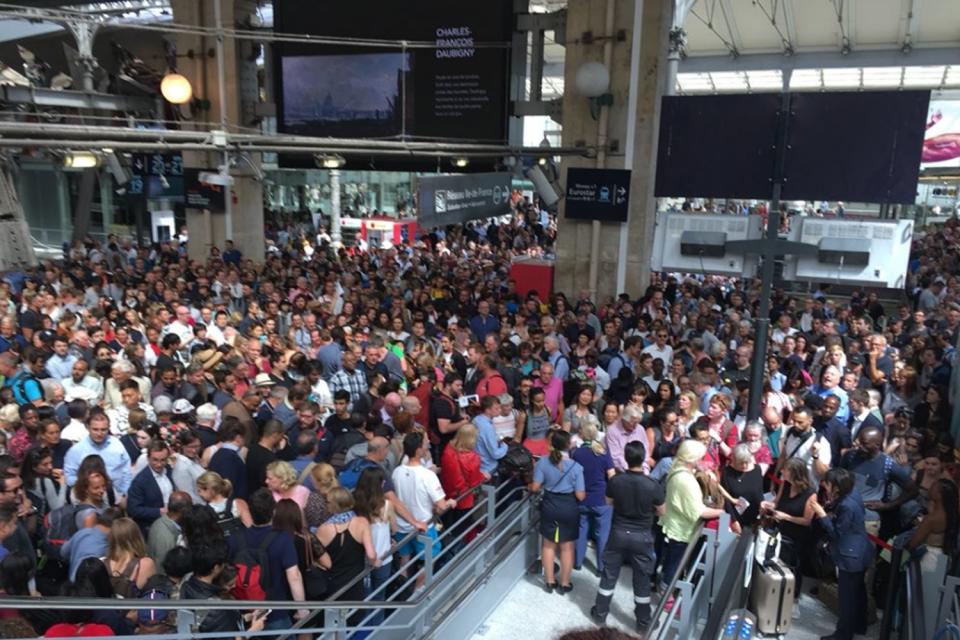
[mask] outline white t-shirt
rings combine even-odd
[[[445,497],[445,493],[436,474],[432,471],[421,466],[402,465],[396,468],[391,475],[397,496],[416,520],[430,522],[433,516],[434,504]],[[397,523],[398,530],[405,533],[412,531],[413,527],[402,518],[398,518]]]
[[[814,461],[811,452],[811,447],[815,441],[819,441],[819,461],[829,468],[831,464],[831,450],[830,443],[824,438],[815,432],[803,442],[798,438],[791,435],[788,430],[785,441],[781,448],[781,455],[785,455],[802,460],[807,465],[811,486],[818,490],[820,481],[815,472],[813,466]]]
[[[673,354],[673,348],[669,345],[664,345],[664,349],[660,349],[655,343],[644,348],[642,353],[649,354],[651,355],[653,359],[661,359],[664,364],[668,368],[672,362]]]

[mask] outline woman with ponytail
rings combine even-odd
[[[580,435],[583,443],[571,453],[572,459],[583,467],[586,498],[579,504],[579,532],[575,548],[575,569],[579,570],[585,558],[588,539],[592,535],[596,545],[597,565],[598,573],[603,571],[603,554],[611,528],[613,509],[606,499],[607,480],[615,474],[612,458],[599,436],[597,419],[591,415],[580,421]]]
[[[549,436],[549,455],[540,458],[534,468],[534,479],[529,489],[534,492],[543,490],[540,529],[542,537],[541,560],[544,572],[545,590],[551,594],[555,589],[562,594],[573,590],[570,578],[574,564],[575,544],[578,534],[580,516],[577,502],[585,500],[586,494],[583,467],[568,456],[571,443],[571,434],[562,430],[553,430]],[[560,568],[559,585],[554,574],[554,562],[559,548]]]

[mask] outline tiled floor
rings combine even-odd
[[[526,640],[553,640],[569,630],[594,626],[589,616],[589,611],[594,602],[598,579],[591,570],[586,568],[573,574],[574,591],[566,595],[546,594],[542,588],[542,577],[529,574],[519,581],[493,614],[474,635],[472,640],[505,640],[519,638]],[[800,616],[786,636],[787,640],[816,640],[833,632],[836,618],[822,603],[808,595],[803,595],[798,605]],[[607,624],[633,633],[632,577],[630,570],[626,568],[622,571]],[[878,625],[873,625],[867,638],[877,638]]]

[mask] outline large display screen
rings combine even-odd
[[[348,137],[393,137],[465,139],[496,142],[506,140],[512,18],[512,0],[486,0],[483,4],[461,0],[354,0],[343,2],[282,0],[275,3],[275,31],[332,37],[410,42],[410,46],[349,44],[277,43],[276,66],[279,131],[305,135]]]

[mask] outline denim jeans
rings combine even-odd
[[[588,540],[591,536],[595,540],[597,556],[597,567],[599,572],[603,572],[603,552],[610,534],[613,511],[613,507],[609,505],[589,506],[580,504],[579,509],[579,532],[575,548],[575,567],[581,567],[585,558]]]
[[[664,554],[661,579],[664,588],[668,586],[679,566],[688,545],[688,543],[677,541],[667,538],[664,543]]]

